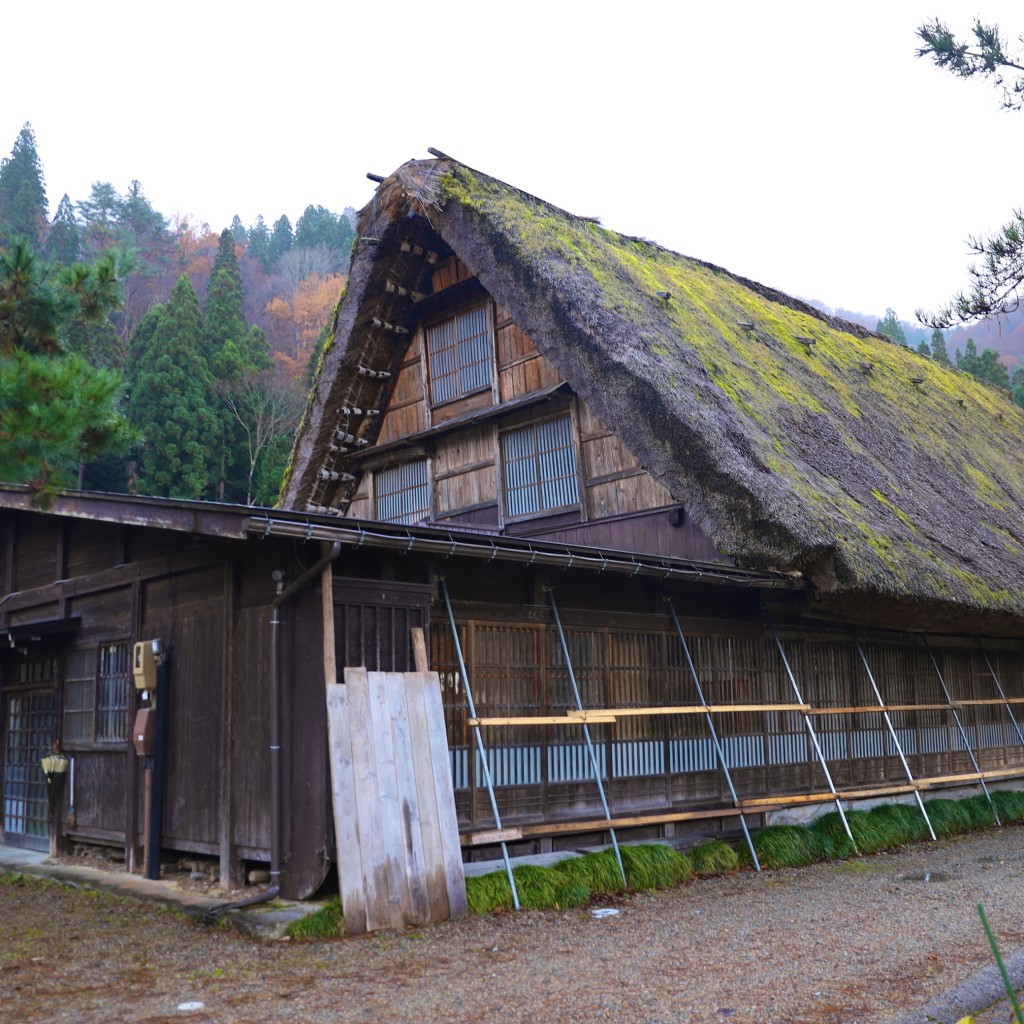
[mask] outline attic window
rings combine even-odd
[[[491,386],[493,361],[490,317],[486,303],[431,326],[426,329],[426,345],[428,354],[432,404],[436,405],[453,400],[474,391]]]
[[[512,518],[526,516],[579,505],[577,466],[570,417],[559,418],[509,431],[502,435],[502,449],[506,514]]]
[[[430,513],[430,490],[426,458],[378,471],[375,476],[377,519],[386,522],[412,524],[428,518]]]

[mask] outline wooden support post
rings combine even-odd
[[[415,671],[423,673],[430,671],[424,631],[422,627],[411,627],[411,638]]]
[[[321,582],[323,629],[323,662],[325,686],[329,688],[338,682],[337,670],[335,628],[334,621],[333,580],[332,562],[328,562],[322,571]],[[329,547],[325,542],[323,546],[325,555]]]

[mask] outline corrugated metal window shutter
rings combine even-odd
[[[430,516],[430,492],[426,458],[379,471],[375,478],[377,501],[377,518],[382,521],[409,524],[415,523]]]
[[[506,508],[509,517],[518,517],[575,505],[579,502],[577,471],[570,418],[566,416],[539,424],[534,424],[505,433],[502,438]]]
[[[440,404],[490,384],[492,373],[492,346],[490,324],[486,306],[480,306],[428,328],[426,334],[433,404]]]

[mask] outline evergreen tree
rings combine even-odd
[[[16,241],[0,257],[0,479],[14,483],[28,483],[46,498],[55,485],[71,483],[79,465],[106,450],[123,448],[132,436],[118,408],[122,382],[117,374],[90,366],[81,356],[66,351],[66,325],[76,319],[100,323],[119,300],[116,264],[111,254],[92,266],[78,264],[52,272],[26,241]]]
[[[999,353],[994,348],[984,348],[980,358],[979,375],[982,379],[1002,388],[1009,389],[1010,385],[1009,373],[1005,367],[999,360]]]
[[[980,358],[977,352],[976,344],[973,338],[969,337],[965,344],[965,352],[962,354],[958,348],[955,352],[955,361],[957,368],[973,375],[977,376],[980,368]]]
[[[928,358],[932,358],[932,352],[927,341],[922,338],[917,348],[918,353]]]
[[[1021,407],[1024,407],[1024,367],[1018,366],[1013,372],[1011,379],[1012,396],[1014,403]]]
[[[248,240],[247,232],[237,213],[233,218],[230,225],[230,230],[237,245],[245,245]]]
[[[288,252],[292,250],[294,242],[291,224],[287,216],[283,215],[274,223],[269,242],[268,260],[271,265]]]
[[[77,208],[84,224],[85,246],[91,252],[99,252],[111,248],[115,243],[117,232],[117,219],[123,203],[120,195],[110,182],[93,182],[89,199],[78,201]]]
[[[937,362],[946,366],[951,366],[952,363],[948,354],[944,333],[940,328],[935,328],[932,333],[931,344],[932,358]]]
[[[272,364],[266,336],[260,328],[247,326],[244,313],[244,293],[232,232],[226,228],[221,235],[208,291],[205,312],[204,352],[217,383],[217,409],[221,422],[221,455],[218,467],[215,494],[218,500],[242,501],[251,498],[254,465],[266,443],[262,442],[254,449],[250,430],[253,405],[252,395],[266,393],[269,382],[263,379]]]
[[[247,254],[259,262],[265,273],[270,270],[270,233],[261,214],[259,215],[255,224],[249,229]]]
[[[65,193],[59,204],[46,241],[45,252],[48,259],[69,266],[80,258],[81,250],[81,243],[77,221],[67,193]]]
[[[907,345],[905,333],[901,324],[896,314],[892,308],[887,308],[885,315],[878,323],[875,331],[888,337],[894,342],[903,346]]]
[[[154,208],[145,195],[139,180],[133,180],[127,193],[115,207],[114,216],[119,244],[136,251],[139,255],[139,271],[147,275],[157,271],[170,242],[167,219]]]
[[[220,420],[216,410],[216,392],[214,379],[201,355],[203,325],[198,299],[188,277],[182,274],[163,310],[153,319],[143,318],[138,329],[146,335],[132,345],[139,354],[139,362],[133,369],[129,416],[144,438],[138,469],[138,487],[141,492],[161,496],[197,499],[210,495],[210,488],[219,466]]]
[[[341,254],[340,267],[347,272],[354,235],[354,228],[347,216],[334,214],[322,206],[308,205],[295,227],[294,248],[312,248],[323,246],[332,251]]]
[[[979,356],[974,338],[968,338],[965,347],[965,351],[962,355],[958,349],[955,354],[956,364],[958,368],[980,379],[1004,388],[1010,389],[1010,380],[1008,372],[1003,364],[999,362],[999,355],[995,349],[985,348]]]
[[[47,227],[48,205],[41,163],[37,152],[35,135],[30,123],[26,122],[15,141],[10,157],[0,161],[0,241],[21,238],[28,240],[33,246],[40,247]]]

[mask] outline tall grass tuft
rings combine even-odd
[[[975,829],[989,828],[995,825],[995,817],[993,811],[993,807],[988,798],[983,795],[979,795],[959,801],[960,807],[965,811],[971,822],[971,827]]]
[[[752,839],[761,866],[770,868],[807,866],[820,859],[816,838],[809,829],[792,825],[770,825],[755,833]]]
[[[528,909],[541,909],[554,906],[557,902],[556,895],[560,887],[561,879],[557,873],[546,868],[534,865],[522,865],[514,868],[513,873],[521,906]]]
[[[625,888],[620,870],[613,850],[607,849],[599,852],[587,854],[581,857],[571,858],[558,864],[556,869],[568,877],[581,882],[586,885],[592,894],[610,895],[623,892]]]
[[[1001,820],[1005,823],[1024,819],[1024,793],[1013,790],[994,790],[991,795]]]
[[[667,888],[688,880],[694,873],[693,864],[687,855],[662,844],[644,844],[640,845],[619,847],[630,888],[644,890],[651,890]]]
[[[741,862],[739,856],[733,848],[721,840],[712,840],[688,851],[688,855],[692,863],[694,871],[697,875],[712,875],[734,871],[739,868]]]
[[[817,859],[824,860],[840,859],[854,855],[854,847],[849,838],[837,811],[831,811],[817,817],[807,826],[809,831],[814,834],[818,851]]]
[[[969,831],[973,827],[970,813],[963,807],[961,802],[938,798],[925,801],[925,806],[937,837],[948,836]]]
[[[877,818],[897,823],[902,830],[903,838],[901,843],[907,843],[920,841],[930,837],[928,826],[919,806],[915,804],[901,803],[886,804],[878,805],[871,809],[870,813]]]
[[[467,900],[470,912],[476,914],[483,914],[495,911],[513,908],[512,894],[506,873],[502,870],[482,875],[466,877]]]

